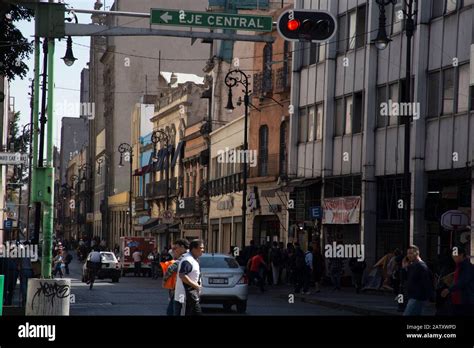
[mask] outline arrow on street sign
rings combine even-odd
[[[152,8],[150,16],[151,24],[160,25],[168,25],[190,27],[198,27],[218,29],[229,29],[255,31],[266,32],[271,32],[273,27],[273,18],[270,16],[261,16],[236,14],[220,13],[204,12],[180,10],[160,9]]]
[[[169,21],[173,19],[173,17],[167,12],[165,12],[160,18],[164,23],[168,24]]]

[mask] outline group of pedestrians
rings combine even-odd
[[[204,252],[204,241],[197,239],[189,242],[185,239],[178,239],[173,244],[171,251],[172,260],[165,260],[160,263],[163,270],[163,279],[162,283],[163,287],[169,291],[169,303],[167,309],[167,316],[188,316],[201,315],[200,296],[202,287],[201,282],[201,271],[199,263],[199,258]]]
[[[314,284],[316,292],[320,292],[320,284],[325,272],[325,262],[318,244],[314,246],[310,245],[305,252],[299,243],[288,243],[285,248],[283,243],[274,241],[271,245],[268,242],[266,245],[257,247],[252,239],[249,245],[244,248],[242,253],[237,258],[240,264],[246,267],[246,271],[249,279],[249,284],[254,284],[258,286],[261,292],[265,292],[265,285],[290,285],[294,287],[296,293],[300,293],[309,294],[310,287]]]

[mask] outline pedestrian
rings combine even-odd
[[[254,240],[250,240],[249,245],[245,247],[242,253],[243,253],[243,259],[244,265],[247,265],[249,260],[254,256],[257,254],[258,250],[255,244]]]
[[[186,316],[202,315],[200,304],[201,282],[201,275],[200,266],[198,260],[200,256],[204,253],[204,241],[196,239],[189,244],[189,252],[183,255],[178,267],[178,277],[176,282],[175,295],[175,299],[181,306],[178,305],[175,309],[175,313],[182,315],[183,311]]]
[[[259,286],[261,292],[263,293],[265,290],[264,283],[265,285],[264,278],[264,274],[267,268],[267,264],[265,262],[264,257],[265,253],[263,247],[258,250],[257,255],[254,256],[248,261],[247,268],[249,271],[249,277],[252,281],[255,281],[256,285]]]
[[[407,255],[410,263],[407,267],[407,277],[406,288],[408,300],[403,316],[417,316],[422,315],[424,304],[430,299],[434,298],[434,287],[431,272],[425,262],[421,258],[419,249],[416,245],[412,245],[408,248]]]
[[[70,273],[69,269],[69,265],[72,261],[73,257],[67,250],[68,249],[64,249],[63,252],[65,264],[65,271],[66,275],[69,275]]]
[[[319,243],[316,243],[314,247],[313,254],[313,277],[315,284],[315,292],[318,293],[320,292],[320,284],[325,271],[325,262],[323,256],[321,252],[321,248]]]
[[[170,254],[168,248],[165,247],[162,252],[160,258],[160,262],[165,262],[173,260],[173,258]]]
[[[281,257],[281,264],[279,270],[278,280],[279,280],[278,284],[285,284],[286,278],[286,264],[284,243],[279,241],[278,245]]]
[[[365,260],[359,260],[356,258],[351,258],[349,261],[349,267],[351,271],[352,275],[352,281],[354,286],[356,290],[356,293],[359,294],[362,287],[362,281],[363,273],[366,267],[366,264]]]
[[[270,253],[269,258],[269,262],[271,266],[272,272],[272,276],[273,284],[275,285],[279,285],[280,283],[280,278],[281,270],[283,263],[283,254],[281,250],[278,245],[278,242],[274,241],[272,245],[272,247],[269,252]]]
[[[286,284],[295,285],[294,264],[294,245],[291,243],[287,243],[287,247],[285,251],[286,269]]]
[[[149,254],[148,259],[150,260],[151,264],[152,279],[157,279],[159,275],[160,257],[160,255],[157,248],[156,248]]]
[[[172,247],[172,251],[174,260],[164,262],[160,263],[163,270],[163,279],[162,284],[163,288],[168,289],[169,293],[169,303],[167,309],[167,316],[179,315],[179,311],[176,315],[173,309],[177,308],[179,310],[181,309],[181,303],[175,301],[175,291],[177,278],[177,274],[179,263],[182,259],[183,255],[189,251],[189,241],[185,239],[179,239],[174,242]]]
[[[341,290],[341,278],[343,274],[344,270],[344,260],[341,258],[330,258],[329,260],[328,269],[329,267],[329,272],[333,286],[334,286],[333,291],[337,291]]]
[[[307,266],[305,256],[305,254],[301,248],[299,243],[295,243],[294,263],[295,285],[295,293],[300,293],[303,288],[303,293],[309,292],[307,287],[310,283],[306,284],[307,272]]]
[[[313,273],[313,247],[310,245],[307,250],[305,254],[305,268],[303,276],[304,276],[303,281],[303,293],[306,294],[310,294],[309,287],[310,287],[311,277]]]
[[[384,288],[396,291],[397,286],[394,284],[396,284],[396,280],[398,269],[400,257],[402,254],[401,252],[398,248],[394,250],[393,255],[388,262],[387,267],[387,280],[384,286],[383,285]]]
[[[137,249],[134,253],[133,251],[132,257],[134,261],[134,276],[137,277],[137,276],[140,277],[141,275],[141,271],[142,255],[141,251]]]
[[[52,274],[55,278],[58,273],[59,273],[59,277],[62,278],[64,274],[63,275],[64,265],[64,259],[62,255],[62,251],[58,251],[58,253],[54,259],[53,260],[53,269]]]
[[[20,261],[20,268],[19,272],[20,280],[20,290],[22,301],[22,307],[26,306],[28,280],[33,277],[33,271],[31,261],[32,260],[28,257],[23,257]]]
[[[452,257],[456,265],[454,274],[453,283],[449,288],[445,289],[441,292],[441,296],[445,298],[449,295],[451,299],[452,309],[452,315],[461,316],[474,316],[474,268],[469,259],[463,246],[457,246],[453,251]]]
[[[12,305],[15,290],[19,273],[19,266],[17,258],[7,258],[7,273],[5,279],[5,295],[4,293],[5,298],[4,303],[8,306]]]

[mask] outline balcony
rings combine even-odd
[[[209,192],[210,196],[214,196],[221,195],[229,193],[242,191],[243,187],[241,181],[242,177],[242,173],[238,173],[210,181],[208,184]]]
[[[146,194],[145,199],[149,200],[154,199],[158,199],[165,198],[167,190],[166,180],[160,180],[162,181],[149,183],[146,186]],[[169,178],[169,197],[176,196],[177,192],[177,178]]]
[[[258,157],[257,166],[255,167],[250,167],[249,177],[253,178],[260,177],[271,177],[269,176],[277,177],[281,174],[280,171],[280,159],[278,154],[272,154],[267,156],[267,160],[263,161],[262,155]]]
[[[180,208],[180,201],[178,201],[176,212],[176,216],[180,217],[193,216],[201,216],[202,212],[202,208],[201,201],[198,197],[190,197],[182,199],[184,204],[183,208]]]
[[[145,207],[145,199],[142,195],[141,197],[136,197],[135,200],[135,210],[138,211],[142,211],[146,210]]]
[[[275,76],[274,81],[275,79],[275,84],[274,89],[275,93],[285,93],[290,91],[291,82],[291,78],[290,67],[288,64],[288,67],[283,67],[278,69],[273,72]]]

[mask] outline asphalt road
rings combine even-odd
[[[75,258],[70,267],[70,275],[65,277],[71,278],[71,293],[74,297],[75,302],[70,305],[70,315],[85,315],[89,316],[100,315],[165,315],[168,302],[167,291],[161,287],[161,279],[155,280],[148,277],[135,277],[131,274],[121,278],[119,283],[112,283],[111,279],[97,280],[94,284],[92,291],[87,284],[81,282],[81,265]],[[268,291],[262,294],[254,287],[250,287],[248,305],[246,315],[279,315],[283,316],[296,315],[300,316],[309,315],[327,316],[340,315],[355,315],[354,313],[296,301],[292,303],[283,298],[284,292],[277,287],[268,287]],[[225,311],[221,305],[212,305],[202,304],[203,315],[238,315],[234,306],[231,312]]]

